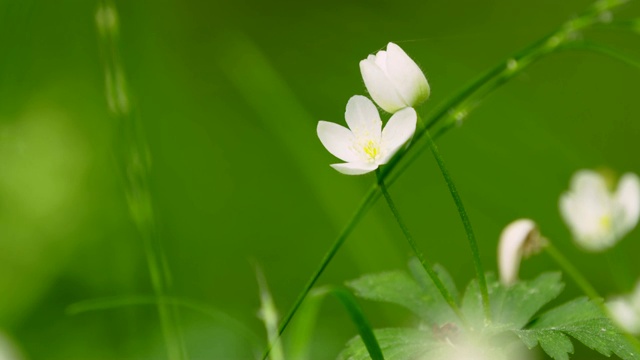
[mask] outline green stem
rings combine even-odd
[[[573,50],[584,50],[602,54],[603,55],[613,58],[633,67],[640,69],[640,62],[634,59],[614,48],[604,45],[592,42],[581,41],[569,43],[563,46],[564,49]]]
[[[468,242],[470,247],[480,290],[485,318],[487,322],[491,322],[491,312],[487,284],[485,275],[476,238],[469,218],[461,198],[453,180],[435,143],[426,131],[426,139],[437,163],[450,192],[458,211],[466,233]]]
[[[606,311],[602,302],[602,298],[595,289],[581,273],[558,249],[549,242],[545,247],[545,250],[553,259],[572,279],[588,297]]]
[[[289,324],[292,318],[297,311],[320,276],[359,221],[373,204],[379,196],[378,187],[374,186],[369,191],[352,217],[323,258],[320,266],[313,274],[301,292],[290,310],[281,321],[279,329],[278,336],[282,334]],[[267,359],[274,342],[270,342],[263,355],[263,359]]]
[[[462,322],[466,324],[466,319],[452,296],[442,282],[438,275],[423,254],[419,249],[415,241],[409,231],[389,193],[383,180],[380,176],[380,172],[377,171],[378,179],[378,183],[382,193],[388,205],[403,233],[414,253],[429,276],[445,300]]]

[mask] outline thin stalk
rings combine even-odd
[[[573,50],[585,50],[593,52],[602,54],[620,61],[630,66],[640,69],[640,62],[634,59],[614,48],[608,46],[593,42],[584,41],[575,42],[569,43],[563,46],[564,49]]]
[[[320,266],[313,274],[301,292],[290,310],[281,321],[278,333],[278,337],[284,332],[291,320],[314,285],[329,263],[360,220],[377,199],[378,187],[374,186],[369,191],[357,209],[355,213],[332,245],[329,250],[323,258]],[[263,355],[263,360],[268,357],[274,342],[270,342]]]
[[[588,297],[606,311],[606,309],[602,303],[602,298],[595,289],[575,266],[554,246],[549,241],[544,249],[553,259],[572,279]]]
[[[111,0],[100,0],[95,17],[98,33],[98,42],[104,67],[107,103],[112,116],[117,120],[121,135],[117,140],[121,142],[113,147],[119,151],[119,165],[122,172],[126,198],[129,208],[130,218],[137,228],[142,240],[152,287],[157,298],[161,299],[166,295],[170,282],[170,274],[155,222],[152,197],[149,184],[150,154],[144,134],[142,123],[132,103],[130,91],[127,85],[126,76],[119,53],[119,26],[117,9]],[[168,357],[171,360],[181,360],[187,357],[186,350],[182,338],[177,309],[159,300],[157,308]]]
[[[431,138],[428,132],[425,132],[427,141],[450,192],[458,211],[466,233],[474,264],[482,299],[483,308],[486,322],[491,322],[491,312],[487,284],[484,269],[481,261],[480,254],[476,238],[469,218],[461,198],[453,180],[435,143]]]
[[[470,98],[487,84],[492,83],[493,85],[483,91],[483,96],[487,95],[542,57],[553,53],[561,48],[559,43],[551,40],[559,39],[554,35],[566,34],[568,28],[573,31],[585,28],[593,24],[598,12],[608,11],[624,3],[623,1],[615,2],[610,0],[605,8],[599,8],[594,11],[594,6],[590,7],[585,14],[590,14],[588,23],[583,20],[588,16],[584,15],[576,20],[584,19],[580,22],[576,22],[581,26],[564,26],[555,33],[546,36],[529,46],[507,58],[463,88],[453,96],[446,100],[433,112],[427,118],[425,131],[431,130],[435,124],[448,117],[456,117],[455,109]],[[408,151],[400,152],[381,170],[381,179],[386,180],[392,174],[389,184],[393,184],[399,177],[419,156],[429,145],[417,144],[424,132],[418,133]],[[343,231],[334,242],[318,268],[305,286],[287,315],[281,324],[280,334],[282,334],[293,316],[317,280],[346,239],[348,235]],[[362,204],[368,203],[366,208],[361,205],[356,211],[346,227],[350,232],[359,220],[381,195],[378,188],[374,187],[364,196]],[[435,140],[455,126],[460,121],[450,121],[435,131],[433,138]],[[398,163],[407,157],[407,161],[396,171]],[[471,107],[465,112],[467,116],[475,107]],[[265,359],[269,352],[269,346],[265,352]],[[481,101],[476,97],[476,105]],[[518,59],[527,59],[519,63]],[[510,60],[515,60],[516,68],[513,67],[514,62]],[[500,76],[500,81],[494,81]]]
[[[466,326],[466,319],[452,296],[446,288],[437,274],[433,269],[432,265],[428,261],[418,247],[417,244],[410,233],[406,224],[402,218],[388,191],[383,179],[380,176],[380,172],[377,172],[378,178],[378,183],[381,191],[387,203],[397,222],[414,253],[419,260],[422,266],[438,289],[441,294],[447,303],[460,319]]]

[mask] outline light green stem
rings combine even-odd
[[[486,279],[480,256],[479,249],[471,223],[465,208],[455,184],[435,143],[430,136],[428,132],[425,132],[427,141],[449,190],[458,211],[466,233],[474,264],[482,299],[483,308],[486,322],[491,322],[491,310],[489,301],[489,297]]]
[[[406,224],[403,220],[384,183],[384,180],[380,177],[380,173],[376,172],[378,176],[378,183],[382,193],[385,198],[388,205],[403,233],[414,253],[419,260],[422,266],[437,288],[447,303],[460,319],[464,323],[466,324],[466,320],[463,314],[459,308],[453,297],[446,288],[437,274],[433,269],[432,265],[428,261],[418,247],[415,241],[410,233]]]

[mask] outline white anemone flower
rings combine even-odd
[[[605,178],[597,172],[588,170],[580,170],[572,178],[569,191],[561,196],[559,206],[562,215],[573,235],[575,242],[585,249],[591,251],[602,251],[612,246],[636,226],[640,215],[640,181],[637,175],[630,173],[624,174],[620,180],[617,189],[613,193],[608,188]]]
[[[606,305],[613,320],[617,324],[624,330],[634,335],[640,335],[640,281],[636,286],[634,291],[632,294],[625,296],[621,296],[615,297],[607,301]]]
[[[416,129],[417,115],[413,108],[407,108],[394,114],[382,130],[382,123],[377,109],[370,99],[363,96],[357,95],[350,98],[346,108],[345,116],[349,129],[334,123],[323,121],[319,121],[317,128],[318,137],[327,150],[332,154],[346,163],[331,164],[335,170],[348,175],[358,175],[367,173],[377,169],[381,165],[387,163],[398,150],[411,139]]]
[[[513,285],[518,279],[518,274],[521,260],[539,252],[546,243],[546,239],[542,237],[535,222],[529,219],[519,219],[511,223],[502,231],[499,242],[498,253],[498,262],[501,282],[507,286]]]
[[[361,73],[366,87],[370,95],[381,108],[390,113],[394,113],[399,110],[408,107],[414,107],[425,101],[430,96],[430,87],[424,74],[415,62],[397,45],[393,43],[389,43],[386,50],[377,51],[376,55],[370,55],[360,62]]]

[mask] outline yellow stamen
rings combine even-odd
[[[379,153],[379,147],[373,140],[369,140],[364,147],[364,151],[371,159],[375,159]]]
[[[612,220],[610,215],[603,215],[600,219],[599,221],[601,226],[606,229],[611,229],[612,224]]]

